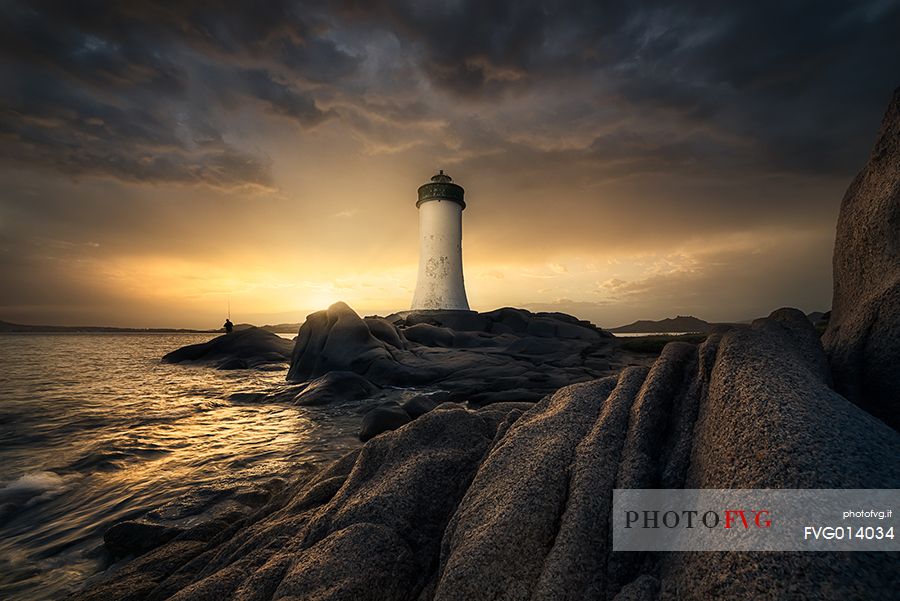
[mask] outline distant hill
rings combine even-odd
[[[10,333],[11,332],[44,332],[48,333],[57,332],[116,332],[127,333],[132,332],[143,333],[216,333],[221,330],[202,330],[167,328],[124,328],[104,326],[67,326],[35,325],[19,324],[7,322],[0,320],[0,332]]]
[[[298,332],[302,324],[300,323],[280,323],[282,324],[268,325],[261,326],[262,329],[275,333],[290,333],[296,335]]]
[[[679,316],[656,321],[650,320],[640,320],[627,325],[607,329],[608,332],[616,333],[710,333],[715,326],[724,324],[710,322],[691,316]],[[806,315],[814,325],[826,325],[830,315],[830,311],[826,312],[813,312]],[[755,319],[749,319],[744,321],[734,322],[738,324],[749,324]]]
[[[710,323],[701,319],[691,316],[678,316],[674,318],[668,318],[656,321],[650,320],[640,320],[630,324],[614,328],[608,329],[609,332],[616,333],[681,333],[694,332],[707,333],[711,331],[715,324]]]
[[[298,323],[283,323],[279,324],[258,326],[262,329],[274,333],[288,333],[296,335],[298,333],[299,329],[302,324]],[[235,330],[242,330],[255,327],[253,324],[242,323],[235,325]]]

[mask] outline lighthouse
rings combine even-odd
[[[464,284],[462,261],[462,212],[465,208],[464,189],[441,170],[429,182],[419,187],[417,206],[419,217],[420,260],[416,287],[411,310],[469,310]]]

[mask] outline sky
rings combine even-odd
[[[788,305],[812,312],[830,307],[834,229],[842,195],[870,152],[884,110],[900,77],[900,1],[724,3],[720,2],[338,1],[19,2],[4,0],[0,18],[0,320],[23,323],[157,327],[218,327],[230,306],[233,321],[257,324],[302,321],[305,315],[342,299],[363,315],[408,309],[418,266],[416,188],[442,168],[466,189],[463,250],[469,304],[478,311],[510,306],[567,312],[607,327],[688,313],[712,321],[746,320]]]

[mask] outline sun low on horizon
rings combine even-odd
[[[755,35],[768,27],[768,15],[744,15],[740,31],[729,14],[696,6],[632,7],[595,20],[591,7],[562,11],[534,3],[505,7],[507,28],[484,30],[475,5],[390,8],[343,3],[298,7],[276,1],[250,14],[208,9],[114,6],[99,12],[12,6],[4,60],[0,217],[0,320],[26,324],[217,328],[229,310],[234,321],[261,324],[295,322],[340,300],[364,316],[409,309],[419,261],[416,190],[441,168],[466,190],[462,248],[466,291],[471,309],[485,311],[504,306],[569,313],[606,327],[688,313],[710,321],[745,321],[789,304],[809,312],[829,309],[834,225],[844,189],[868,157],[869,145],[895,82],[859,67],[861,58],[877,52],[892,62],[890,21],[875,9],[834,8],[843,46],[839,58],[830,49],[836,35],[801,28],[802,13],[785,8],[779,18],[799,27],[771,33],[767,52],[755,48]],[[50,31],[62,32],[60,44],[38,46]],[[804,51],[783,57],[797,43]]]

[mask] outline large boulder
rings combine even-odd
[[[831,390],[822,372],[823,351],[811,352],[817,345],[813,325],[798,311],[781,310],[750,328],[732,331],[721,338],[705,401],[701,405],[694,430],[693,451],[684,486],[688,488],[777,489],[856,489],[900,487],[900,435]],[[890,597],[898,584],[895,559],[888,553],[836,553],[711,552],[667,554],[661,569],[665,589],[688,598],[743,598],[751,591],[764,591],[772,598],[870,599]]]
[[[395,430],[409,423],[412,419],[410,415],[398,404],[392,401],[381,405],[373,409],[366,414],[363,419],[359,437],[362,442],[365,442],[376,436],[385,432]]]
[[[345,303],[339,302],[332,305],[326,310],[310,314],[301,327],[297,338],[287,379],[294,382],[303,382],[336,370],[350,371],[360,374],[365,374],[375,362],[395,363],[384,342],[373,335],[365,321]]]
[[[235,369],[256,367],[274,363],[284,363],[290,360],[295,343],[260,328],[251,327],[217,337],[207,342],[186,346],[166,354],[162,359],[162,363],[178,363],[187,362],[207,364],[223,369]]]
[[[838,392],[895,428],[900,429],[900,300],[900,89],[897,89],[884,117],[879,134],[868,163],[852,182],[843,199],[838,222],[833,261],[834,290],[831,315],[823,340]]]
[[[615,377],[565,388],[541,403],[514,423],[484,463],[444,535],[444,549],[434,599],[527,599],[538,588],[543,566],[561,528],[562,511],[570,491],[570,471],[577,460],[578,447],[591,431],[606,399],[616,386]],[[621,392],[616,393],[617,398],[634,394],[644,375],[640,367],[623,373]],[[556,584],[569,588],[573,598],[582,598],[569,579]],[[601,520],[587,526],[582,536],[591,538],[592,531],[605,522]],[[600,558],[592,551],[578,558],[579,562]],[[607,473],[616,465],[612,461],[603,471]],[[620,431],[614,434],[620,436],[625,423],[618,423]],[[619,422],[627,415],[627,411],[615,418]]]
[[[428,395],[417,395],[405,401],[401,405],[403,409],[410,417],[414,419],[436,408],[442,402],[449,399],[450,395],[446,393],[437,393]]]
[[[303,406],[314,406],[357,400],[368,397],[376,391],[376,387],[360,375],[346,371],[331,371],[322,376],[311,381],[291,399],[293,404]]]

